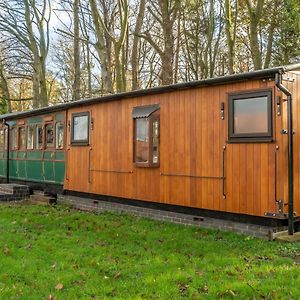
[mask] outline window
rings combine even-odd
[[[28,126],[27,129],[27,149],[30,150],[34,149],[34,127],[32,126]]]
[[[43,129],[42,125],[38,125],[36,128],[36,149],[43,149]]]
[[[0,151],[4,150],[4,142],[5,144],[4,135],[4,129],[0,129]]]
[[[47,124],[45,127],[45,140],[46,148],[50,148],[54,147],[54,134],[53,125],[51,124]]]
[[[26,147],[26,131],[25,127],[19,127],[19,148],[20,150],[24,150]]]
[[[233,94],[229,95],[229,142],[265,142],[272,141],[272,94],[271,90],[266,90],[249,93]]]
[[[6,151],[7,149],[7,134],[8,130],[6,127],[4,130],[4,145]]]
[[[12,149],[15,150],[17,149],[18,145],[17,140],[18,142],[17,135],[17,128],[15,127],[13,127],[11,133],[11,137],[12,137],[11,141]]]
[[[159,105],[155,104],[155,105],[136,107],[133,110],[132,115],[134,119],[134,162],[136,166],[149,167],[158,167],[159,165]]]
[[[88,145],[89,141],[89,124],[90,116],[89,112],[85,112],[83,113],[76,113],[72,115],[72,125],[71,138],[71,142],[72,144],[83,145]]]
[[[62,122],[58,122],[57,124],[56,122],[56,128],[55,133],[56,131],[55,140],[55,145],[56,149],[63,149],[64,145],[64,126]]]

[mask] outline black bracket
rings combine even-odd
[[[279,132],[282,134],[287,135],[288,134],[288,130],[287,129],[283,129]],[[295,131],[293,131],[293,136],[295,133]]]
[[[283,200],[281,199],[274,201],[277,203],[278,207],[278,213],[283,213],[284,207]]]

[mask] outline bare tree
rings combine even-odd
[[[158,1],[151,1],[147,7],[147,10],[153,20],[147,27],[145,31],[141,35],[153,48],[157,53],[161,60],[161,83],[165,85],[173,83],[174,79],[174,57],[175,39],[174,35],[175,25],[178,16],[180,5],[180,1],[176,0],[160,0]],[[154,26],[158,27],[156,33]]]
[[[73,7],[74,30],[73,48],[74,62],[74,73],[73,94],[73,101],[80,99],[80,79],[81,75],[80,60],[80,27],[79,22],[80,24],[79,16],[79,12],[80,0],[74,0]]]
[[[2,12],[0,16],[0,31],[9,38],[16,41],[19,49],[15,49],[18,54],[22,56],[24,55],[24,47],[30,54],[30,63],[32,71],[33,93],[33,107],[46,106],[48,105],[48,99],[46,77],[46,60],[49,48],[49,23],[51,11],[49,0],[38,1],[32,0],[24,0],[20,1],[15,0],[11,1],[0,1],[0,8]]]

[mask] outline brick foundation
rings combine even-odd
[[[60,203],[70,205],[74,208],[87,211],[97,212],[106,211],[131,214],[137,216],[180,224],[228,231],[232,231],[247,235],[265,238],[270,240],[274,240],[274,233],[285,230],[285,227],[277,227],[265,226],[236,222],[225,220],[199,216],[186,214],[155,209],[135,206],[111,202],[67,195],[58,195],[57,202]]]

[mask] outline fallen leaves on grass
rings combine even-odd
[[[10,249],[6,247],[3,249],[3,253],[5,256],[9,256],[10,254]]]
[[[114,276],[113,278],[116,279],[120,277],[121,276],[121,272],[117,272]]]
[[[64,284],[58,283],[55,287],[56,290],[59,290],[63,289],[64,286],[62,285]]]

